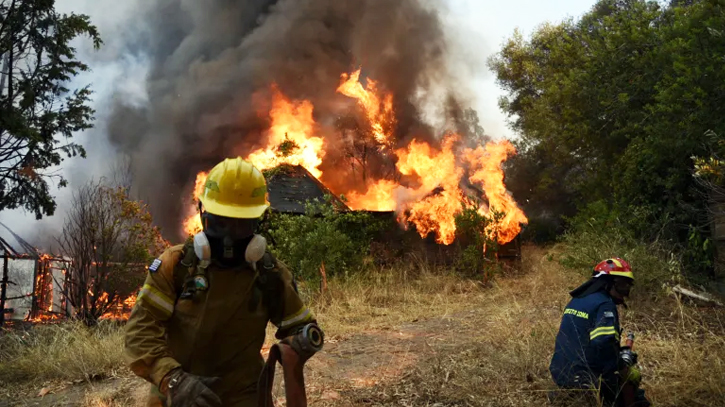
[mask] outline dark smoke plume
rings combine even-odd
[[[206,0],[154,0],[144,14],[149,30],[139,34],[128,33],[128,48],[151,57],[152,67],[147,80],[148,103],[142,107],[117,102],[108,125],[111,142],[132,158],[134,182],[141,196],[150,201],[155,219],[169,238],[176,238],[184,212],[189,204],[189,189],[198,170],[207,170],[223,158],[238,154],[243,156],[264,144],[264,131],[270,123],[253,103],[253,95],[268,94],[272,82],[290,99],[306,99],[313,102],[317,124],[332,130],[344,121],[344,116],[355,110],[355,101],[336,92],[342,74],[363,67],[363,76],[375,79],[382,88],[393,93],[396,113],[396,139],[401,146],[413,137],[433,141],[434,130],[424,119],[421,106],[428,92],[443,87],[446,91],[441,103],[456,126],[466,105],[457,82],[447,64],[447,43],[437,10],[422,0],[286,0],[274,1]],[[340,142],[334,131],[320,130],[330,143]],[[328,154],[323,167],[335,164],[335,154]]]

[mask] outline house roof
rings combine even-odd
[[[282,165],[270,170],[265,171],[270,204],[273,211],[285,213],[305,214],[305,201],[315,201],[324,202],[325,195],[330,195],[335,202],[345,209],[349,208],[334,194],[302,166]]]
[[[0,249],[0,256],[5,257],[6,255],[10,258],[32,258],[36,259],[40,257],[40,254],[37,249],[24,240],[7,226],[0,221]]]

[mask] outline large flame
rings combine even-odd
[[[396,209],[397,203],[394,197],[395,191],[405,189],[396,182],[391,180],[383,179],[368,186],[366,193],[361,193],[354,191],[346,195],[348,201],[347,204],[350,208],[358,210],[381,211],[392,211]]]
[[[436,233],[438,243],[451,244],[455,238],[455,214],[460,211],[462,194],[459,185],[464,170],[456,165],[456,158],[453,150],[454,143],[459,139],[455,136],[449,136],[444,139],[441,151],[435,151],[427,143],[412,142],[408,149],[395,151],[399,159],[397,166],[399,171],[405,175],[416,174],[421,181],[421,186],[403,204],[403,209],[407,209],[409,215],[403,219],[414,223],[420,235],[424,237],[431,233]],[[440,192],[433,194],[434,189],[440,189]]]
[[[315,124],[313,117],[313,104],[308,101],[295,102],[290,100],[281,93],[274,84],[271,88],[272,94],[272,104],[269,114],[272,123],[266,134],[266,147],[258,149],[249,154],[245,159],[251,162],[260,170],[270,169],[282,164],[301,165],[317,178],[322,177],[322,171],[317,168],[321,165],[324,154],[324,139],[313,135]],[[195,203],[183,224],[183,229],[186,234],[193,235],[202,230],[201,220]],[[207,173],[203,171],[197,174],[193,196],[196,203],[203,190]]]
[[[491,210],[502,212],[504,216],[499,225],[499,242],[503,244],[512,241],[521,231],[521,225],[528,222],[526,217],[513,198],[506,189],[504,183],[504,176],[501,165],[508,157],[516,152],[514,147],[509,141],[503,141],[499,143],[487,143],[485,148],[480,146],[474,150],[468,149],[463,157],[470,163],[472,174],[469,178],[470,182],[479,184],[485,192]],[[488,208],[480,207],[479,212],[485,215],[489,213]]]
[[[521,223],[526,223],[527,219],[505,187],[502,163],[516,151],[509,141],[488,144],[473,149],[462,146],[459,135],[447,134],[437,148],[425,142],[413,140],[407,146],[393,150],[391,135],[395,125],[392,94],[381,91],[375,81],[367,78],[365,88],[360,82],[360,70],[348,74],[342,74],[337,92],[355,99],[369,122],[374,141],[380,148],[387,148],[388,154],[397,158],[395,166],[402,181],[387,179],[370,180],[364,192],[355,191],[351,182],[347,189],[338,187],[335,192],[346,196],[350,208],[357,210],[396,211],[399,219],[404,225],[413,224],[422,238],[434,233],[438,243],[451,244],[455,238],[455,216],[462,210],[461,201],[472,202],[461,189],[464,178],[484,192],[486,203],[480,204],[478,212],[489,217],[493,210],[504,213],[503,219],[495,228],[499,244],[508,243],[518,235]],[[250,153],[246,158],[261,170],[275,167],[281,164],[301,165],[319,180],[323,173],[319,168],[325,156],[325,139],[313,135],[316,127],[313,117],[313,104],[308,101],[291,101],[272,85],[272,106],[269,113],[272,123],[266,135],[266,146]],[[202,229],[197,211],[195,206],[184,224],[185,231],[191,235]],[[206,173],[198,173],[194,194],[195,200],[201,194]]]
[[[364,110],[370,123],[375,140],[383,146],[390,145],[390,137],[385,131],[394,125],[393,110],[393,99],[392,94],[386,94],[381,99],[378,95],[377,83],[373,80],[368,78],[366,87],[365,89],[359,81],[361,69],[349,74],[343,73],[341,76],[342,82],[337,91],[349,97],[355,98]]]
[[[322,172],[318,168],[324,156],[323,146],[324,142],[323,138],[312,136],[315,124],[312,114],[313,106],[311,102],[307,101],[296,103],[289,100],[273,85],[272,109],[269,113],[272,123],[267,135],[267,147],[252,152],[246,159],[254,164],[258,169],[262,170],[276,167],[282,164],[301,165],[317,178],[322,177]]]

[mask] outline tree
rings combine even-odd
[[[562,217],[574,215],[592,205],[605,207],[632,227],[637,227],[636,234],[642,238],[663,237],[684,244],[694,229],[705,232],[705,205],[697,180],[691,176],[695,167],[691,156],[707,156],[706,130],[725,133],[725,73],[721,62],[725,58],[724,9],[718,2],[709,0],[672,2],[668,5],[645,0],[601,0],[578,21],[568,20],[556,25],[543,25],[527,40],[517,32],[489,63],[507,93],[499,103],[509,116],[511,127],[520,134],[519,155],[509,168],[511,189],[523,200],[540,212]],[[650,214],[651,219],[625,219],[641,213]]]
[[[71,259],[72,264],[66,275],[66,297],[75,310],[75,316],[89,324],[93,323],[117,302],[131,295],[142,283],[147,265],[154,253],[159,253],[164,249],[165,243],[156,227],[152,225],[151,216],[145,204],[130,197],[127,186],[107,184],[102,181],[97,182],[91,181],[74,192],[70,210],[67,214],[61,236],[57,240],[61,255]]]
[[[57,179],[60,187],[67,186],[66,180],[58,174],[46,170],[63,162],[63,157],[86,156],[82,146],[69,141],[75,132],[90,128],[94,112],[88,105],[91,92],[88,87],[72,91],[67,88],[67,83],[80,72],[89,70],[87,65],[75,59],[76,50],[68,44],[77,36],[86,35],[90,37],[95,48],[99,48],[102,42],[96,28],[85,15],[62,15],[55,11],[53,0],[0,0],[0,210],[21,207],[33,212],[37,219],[54,213],[56,204],[49,191],[48,180]]]

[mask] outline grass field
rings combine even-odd
[[[403,405],[410,406],[546,406],[546,392],[552,388],[548,365],[562,311],[569,297],[567,292],[584,280],[580,273],[564,269],[557,261],[557,250],[526,247],[519,271],[510,272],[485,285],[438,270],[431,270],[424,262],[411,260],[404,266],[373,271],[344,280],[331,280],[326,294],[309,298],[328,339],[325,349],[308,363],[307,371],[310,405],[361,406]],[[122,363],[122,327],[108,323],[92,331],[74,323],[46,326],[38,326],[28,332],[6,332],[0,341],[0,405],[24,405],[141,406],[148,386],[132,376]],[[699,307],[685,302],[670,294],[638,291],[621,314],[623,329],[635,331],[644,387],[655,406],[725,406],[725,312],[720,308]],[[44,388],[51,392],[40,399],[38,392]]]

